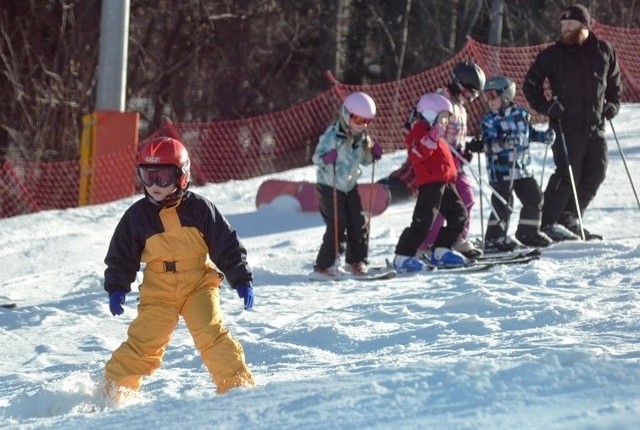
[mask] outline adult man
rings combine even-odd
[[[544,195],[544,204],[542,218],[542,230],[555,241],[580,239],[584,230],[584,239],[595,238],[580,224],[581,216],[595,196],[600,185],[605,179],[608,161],[606,141],[604,137],[605,120],[610,120],[618,113],[622,89],[620,73],[614,48],[607,42],[599,39],[589,29],[591,22],[590,14],[584,6],[577,4],[565,8],[560,17],[561,33],[560,40],[540,52],[525,77],[523,92],[530,105],[539,112],[549,117],[550,127],[556,131],[558,137],[553,147],[553,153],[556,169],[549,179]],[[548,78],[553,97],[550,101],[544,95],[543,83]],[[572,170],[576,196],[573,193],[570,171]],[[570,169],[565,155],[564,144],[566,144]],[[575,205],[576,197],[579,209]]]

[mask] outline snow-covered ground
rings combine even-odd
[[[227,287],[221,295],[226,324],[243,345],[258,386],[252,389],[238,389],[218,397],[182,322],[168,349],[162,369],[146,380],[138,399],[114,410],[102,407],[97,390],[104,365],[110,354],[126,337],[127,326],[136,314],[137,286],[127,299],[124,316],[111,317],[102,284],[105,254],[110,236],[121,214],[138,196],[98,206],[50,211],[0,220],[0,302],[17,302],[17,309],[0,310],[0,423],[2,428],[154,428],[287,429],[291,428],[444,429],[562,428],[567,429],[637,429],[640,425],[640,212],[616,144],[609,129],[610,157],[608,176],[585,218],[585,225],[607,238],[601,242],[557,244],[545,251],[541,259],[526,265],[496,267],[486,272],[470,275],[440,273],[398,277],[390,281],[317,283],[307,281],[324,229],[319,213],[299,213],[289,200],[282,199],[256,210],[254,203],[256,189],[265,177],[200,187],[194,190],[212,199],[241,234],[255,273],[255,309],[245,312],[237,295]],[[414,202],[392,206],[372,221],[370,259],[381,263],[391,256],[400,233],[410,222]],[[624,105],[614,124],[635,183],[640,187],[640,105]],[[403,152],[387,154],[376,167],[376,180],[385,176],[404,160]],[[268,177],[314,181],[314,168],[306,167]],[[538,179],[545,147],[536,145],[533,150]],[[480,214],[473,211],[472,236],[480,235]],[[366,168],[361,181],[371,181],[371,170]],[[554,167],[548,156],[545,181]]]

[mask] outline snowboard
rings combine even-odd
[[[263,182],[258,189],[256,196],[256,207],[271,203],[277,197],[283,195],[290,195],[297,199],[303,212],[308,212],[319,211],[319,201],[316,188],[316,183],[307,181],[291,181],[275,179],[270,179]],[[372,215],[375,216],[384,212],[390,203],[391,197],[388,189],[385,185],[377,183],[359,183],[358,188],[364,212],[368,214],[370,206]]]

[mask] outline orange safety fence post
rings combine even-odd
[[[138,138],[139,112],[95,111],[94,138],[92,154],[89,204],[95,204],[109,202],[133,195],[135,191],[135,155],[137,150]]]
[[[95,142],[95,129],[96,117],[95,113],[87,114],[82,117],[83,128],[81,136],[80,147],[80,166],[79,179],[78,202],[79,207],[90,203],[90,191],[92,175],[93,150]]]

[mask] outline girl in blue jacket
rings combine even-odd
[[[360,165],[370,165],[373,161],[381,158],[384,149],[378,144],[373,144],[366,130],[367,125],[374,119],[376,112],[375,102],[367,93],[356,92],[349,95],[343,102],[338,120],[331,124],[320,138],[311,160],[317,167],[317,189],[319,194],[320,212],[326,227],[321,246],[314,267],[314,276],[331,279],[339,276],[342,269],[339,265],[340,256],[345,253],[346,270],[355,275],[363,275],[367,274],[368,230],[356,182],[361,175]]]

